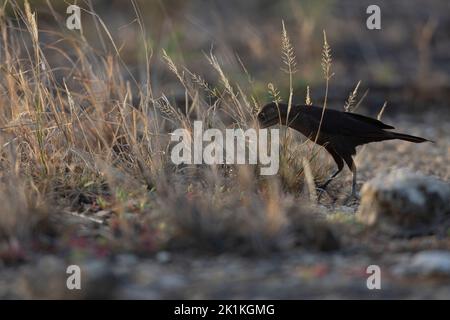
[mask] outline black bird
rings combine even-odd
[[[372,142],[397,139],[418,143],[424,142],[429,140],[423,138],[405,134],[388,131],[384,129],[394,129],[394,127],[375,119],[354,113],[349,112],[345,112],[329,109],[325,109],[321,123],[323,108],[315,106],[303,105],[292,105],[287,122],[287,116],[288,106],[284,104],[269,103],[262,108],[258,115],[258,120],[261,127],[265,128],[277,124],[286,125],[300,132],[310,140],[324,147],[333,158],[337,165],[337,169],[323,185],[318,187],[324,191],[328,185],[342,170],[345,162],[352,172],[353,177],[351,197],[356,195],[356,168],[352,156],[356,154],[356,147],[365,144]],[[320,126],[320,133],[317,137],[317,135]]]

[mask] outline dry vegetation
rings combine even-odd
[[[122,76],[128,72],[116,45],[110,36],[111,53],[105,55],[97,53],[81,35],[75,32],[39,30],[35,13],[26,1],[23,9],[8,1],[0,13],[1,47],[1,117],[1,175],[0,196],[3,206],[0,216],[0,258],[9,263],[25,258],[32,248],[47,250],[64,250],[81,238],[94,248],[100,247],[109,253],[128,251],[150,254],[165,248],[243,252],[262,252],[285,249],[298,245],[318,249],[336,249],[337,242],[330,229],[309,204],[309,198],[315,198],[314,179],[322,179],[327,170],[327,163],[321,160],[320,150],[312,148],[311,144],[301,143],[289,132],[284,135],[279,177],[261,178],[254,166],[237,165],[211,166],[174,166],[170,160],[170,132],[175,128],[191,129],[194,118],[202,120],[205,127],[246,129],[255,126],[255,115],[264,98],[252,95],[252,91],[229,79],[212,52],[205,57],[205,63],[216,71],[219,86],[212,87],[202,77],[177,64],[164,51],[163,58],[168,68],[178,79],[185,92],[186,100],[175,106],[167,96],[154,97],[150,80],[152,53],[150,48],[145,47],[147,80],[143,86]],[[292,103],[292,78],[296,70],[294,52],[283,24],[282,41],[282,55],[290,82],[289,104]],[[64,77],[55,77],[56,67],[45,57],[48,50],[56,50],[66,61],[66,67],[57,69]],[[69,215],[97,224],[91,232],[69,222]],[[328,83],[330,65],[328,45],[325,41],[324,66]],[[58,41],[43,45],[39,38],[48,32]],[[270,83],[269,90],[275,101],[280,99],[278,91]],[[102,31],[110,34],[103,22],[98,18]],[[13,18],[5,16],[5,10],[13,10]],[[141,24],[144,39],[146,30]]]

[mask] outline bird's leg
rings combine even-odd
[[[320,199],[324,192],[327,192],[326,187],[327,189],[328,184],[339,174],[342,169],[339,169],[329,177],[326,182],[321,185],[317,186],[316,190],[320,192],[319,193],[317,199],[317,200],[321,200]]]
[[[328,185],[342,170],[342,168],[340,168],[330,176],[326,181],[326,182],[319,186],[317,187],[320,189],[326,190],[326,189]]]
[[[353,175],[352,183],[352,187],[351,196],[356,197],[356,181],[357,175],[356,166],[353,166],[352,171],[352,177]]]
[[[351,201],[352,200],[357,199],[356,189],[356,185],[357,171],[356,166],[351,156],[352,155],[346,155],[348,156],[344,157],[344,160],[349,168],[352,172],[352,189],[351,193],[346,199],[344,203],[347,203]]]
[[[333,158],[337,165],[337,171],[332,174],[324,183],[317,188],[319,192],[318,199],[319,200],[324,192],[326,192],[326,189],[329,184],[342,170],[344,166],[344,162],[343,160],[335,150],[328,145],[324,147],[330,154]]]
[[[353,200],[357,200],[358,198],[358,196],[356,190],[356,182],[357,174],[356,167],[353,163],[352,170],[352,189],[351,193],[346,199],[344,203],[347,203]]]
[[[318,186],[317,189],[319,192],[319,194],[317,200],[321,200],[320,199],[324,192],[328,193],[328,191],[326,189],[330,182],[342,171],[343,167],[344,166],[339,165],[337,171],[332,174],[323,184]]]

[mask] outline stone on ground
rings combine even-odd
[[[434,233],[439,230],[444,231],[450,224],[450,185],[434,177],[412,172],[406,169],[399,169],[387,173],[381,174],[364,184],[361,191],[361,202],[357,214],[358,221],[392,235],[405,236],[413,236]]]

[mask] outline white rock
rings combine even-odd
[[[375,226],[389,233],[397,234],[413,235],[432,232],[436,227],[444,222],[450,220],[450,186],[446,183],[437,179],[437,178],[412,172],[406,169],[399,169],[386,174],[381,174],[364,184],[361,191],[361,203],[357,213],[358,220],[370,226]]]

